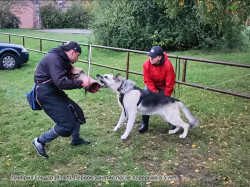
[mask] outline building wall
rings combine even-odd
[[[21,22],[19,26],[21,28],[28,28],[30,29],[35,27],[35,13],[34,6],[33,2],[29,1],[27,1],[27,6],[21,6],[14,8],[12,9],[14,10],[11,10],[13,14],[14,14],[19,18]],[[19,9],[18,11],[16,10]]]
[[[28,0],[24,3],[26,3],[26,6],[20,7],[21,6],[15,7],[13,8],[12,13],[16,15],[20,20],[21,22],[19,26],[21,28],[23,28],[32,29],[36,27],[35,24],[35,6],[33,2],[34,1],[28,1]],[[49,4],[53,4],[57,6],[59,5],[59,3],[63,2],[64,7],[61,8],[66,9],[73,3],[69,0],[57,0],[58,3],[57,3],[53,0],[43,0],[40,5],[40,6]]]

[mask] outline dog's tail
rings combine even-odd
[[[190,127],[197,127],[199,122],[194,116],[182,102],[178,101],[177,103],[178,105],[182,110],[185,115],[189,121]]]

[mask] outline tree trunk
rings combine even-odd
[[[42,0],[34,0],[35,12],[35,28],[37,29],[41,29],[40,13],[40,4]]]

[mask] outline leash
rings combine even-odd
[[[125,117],[126,117],[126,113],[123,101],[124,97],[124,95],[125,94],[121,93],[122,86],[124,81],[123,79],[122,82],[120,86],[117,90],[119,92],[120,92],[119,96],[119,100],[123,108]]]
[[[177,79],[179,82],[180,78],[180,59],[179,59],[177,54],[176,59],[175,72],[177,75]],[[177,89],[174,89],[174,98],[179,98],[180,96],[180,84],[177,85],[177,87],[175,83],[175,88]]]
[[[89,78],[90,70],[91,56],[92,48],[92,44],[89,44],[89,48],[88,57],[88,71],[87,75]]]
[[[127,116],[126,113],[123,101],[124,95],[125,94],[120,93],[119,96],[119,100],[123,107],[124,111],[125,118]]]
[[[92,53],[91,49],[92,51],[92,45],[90,42],[89,46],[88,57],[88,69],[87,76],[89,79],[90,70],[91,56],[91,51]],[[87,89],[85,87],[85,98],[87,94]]]

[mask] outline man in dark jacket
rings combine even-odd
[[[71,146],[72,144],[74,146],[82,144],[90,144],[90,143],[80,138],[79,135],[80,125],[86,123],[85,119],[84,114],[81,108],[65,94],[63,90],[69,90],[84,87],[83,81],[74,79],[72,72],[73,64],[77,61],[81,53],[81,47],[75,42],[71,42],[66,45],[51,49],[48,54],[40,61],[35,71],[34,80],[36,84],[36,97],[39,104],[45,112],[56,124],[56,125],[47,132],[43,133],[40,137],[34,138],[32,142],[38,153],[42,156],[46,158],[49,156],[46,153],[44,148],[45,144],[53,140],[59,136],[66,137],[72,136]]]
[[[162,48],[158,46],[153,46],[148,54],[149,58],[149,59],[144,62],[143,67],[143,73],[145,86],[145,90],[151,91],[157,93],[166,95],[170,97],[174,90],[175,80],[175,75],[173,67],[167,55],[163,50]],[[149,116],[147,115],[143,115],[142,118],[142,124],[139,130],[140,133],[144,133],[148,130]],[[173,129],[176,127],[171,125],[171,128]]]

